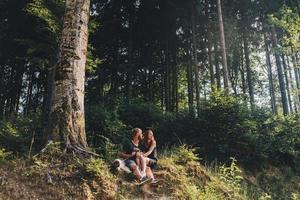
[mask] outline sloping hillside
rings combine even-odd
[[[200,164],[198,157],[194,154],[192,149],[188,149],[185,145],[168,151],[160,157],[159,166],[155,171],[155,175],[160,181],[156,184],[147,184],[140,186],[134,181],[134,177],[130,174],[122,173],[115,175],[111,173],[108,166],[104,160],[97,158],[90,158],[67,155],[63,155],[58,148],[53,147],[43,154],[29,160],[18,158],[6,157],[1,160],[0,173],[0,199],[6,200],[27,199],[104,199],[187,199],[198,200],[230,199],[234,200],[241,199],[299,199],[300,184],[298,176],[292,176],[288,177],[288,172],[283,173],[280,169],[274,168],[263,171],[255,175],[248,173],[244,173],[238,168],[233,158],[230,166],[204,166]]]

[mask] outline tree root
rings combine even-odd
[[[91,151],[87,150],[83,148],[78,145],[74,145],[70,144],[71,145],[66,145],[68,146],[64,149],[64,153],[71,151],[72,152],[75,154],[85,155],[89,155],[97,157],[101,157],[100,155]]]

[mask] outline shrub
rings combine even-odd
[[[30,144],[32,138],[34,133],[35,133],[35,137],[40,137],[39,133],[40,127],[39,115],[31,115],[33,116],[23,117],[19,117],[8,119],[7,119],[0,121],[0,146],[1,146],[9,150],[16,152],[24,153],[29,150]]]
[[[97,151],[101,151],[98,153],[104,153],[103,148],[106,144],[106,143],[110,141],[114,141],[114,143],[120,143],[124,135],[126,135],[128,131],[127,132],[126,127],[123,123],[119,118],[119,116],[117,112],[112,110],[108,110],[102,107],[98,106],[93,106],[88,110],[86,115],[87,127],[86,126],[87,131],[88,141],[90,145],[94,147]]]
[[[147,127],[154,127],[159,125],[163,123],[165,119],[163,112],[157,107],[155,105],[149,104],[131,104],[127,105],[121,106],[119,110],[120,118],[124,123],[132,127],[132,128],[137,127],[143,128],[143,129]]]
[[[173,157],[176,163],[184,165],[188,163],[189,162],[196,162],[200,160],[200,159],[196,153],[195,154],[196,150],[195,148],[190,148],[186,145],[182,145],[174,149]]]
[[[243,181],[243,177],[241,176],[241,172],[242,172],[237,165],[237,160],[234,158],[230,158],[231,159],[231,163],[230,166],[226,167],[228,166],[223,165],[219,167],[219,171],[218,175],[221,181],[226,184],[229,188],[231,188],[233,192],[237,194],[241,192],[242,190],[242,189],[241,185]]]
[[[293,167],[297,170],[300,165],[300,123],[299,116],[295,115],[286,116],[282,116],[278,115],[279,116],[274,116],[265,121],[261,130],[261,134],[257,137],[256,148],[261,155],[267,158],[272,160],[274,164],[281,164],[283,163]]]
[[[12,154],[12,153],[7,151],[7,150],[3,148],[1,149],[0,147],[0,163],[2,163],[6,161]]]
[[[86,164],[86,171],[95,177],[95,181],[94,188],[97,192],[100,197],[104,199],[115,199],[113,198],[117,195],[116,190],[117,192],[116,176],[112,175],[109,169],[104,160],[92,158],[89,163]]]

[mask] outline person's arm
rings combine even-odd
[[[130,158],[131,157],[135,155],[136,153],[137,152],[132,152],[132,154],[128,154],[123,152],[120,152],[119,155],[121,157],[124,159]]]
[[[156,146],[156,141],[154,141],[151,145],[148,151],[144,153],[144,156],[147,157],[150,155]]]

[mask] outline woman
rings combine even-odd
[[[157,156],[156,141],[154,138],[154,136],[152,130],[148,129],[144,132],[144,139],[140,149],[143,153],[144,161],[140,162],[141,170],[142,171],[146,170],[146,166],[150,166],[152,170],[153,169],[157,163]]]

